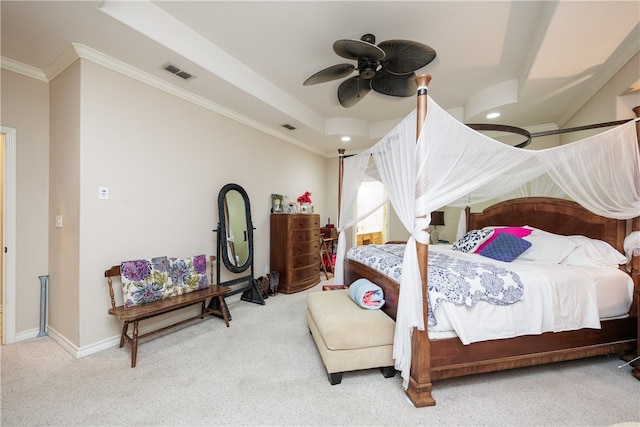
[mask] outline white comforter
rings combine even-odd
[[[515,336],[572,330],[584,328],[600,329],[600,318],[619,316],[627,313],[631,305],[633,286],[630,276],[615,268],[580,267],[516,260],[510,263],[506,263],[482,257],[483,261],[507,267],[518,274],[524,284],[524,294],[521,300],[509,305],[496,305],[481,301],[471,307],[445,302],[439,305],[434,313],[438,324],[430,330],[433,338],[451,336],[453,331],[464,344],[493,339],[509,338]],[[445,252],[449,255],[476,261],[480,255],[453,251],[449,246],[431,245],[428,250]]]

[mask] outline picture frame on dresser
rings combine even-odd
[[[298,213],[298,208],[296,203],[292,202],[290,202],[285,208],[286,212],[284,213],[293,214]]]
[[[283,205],[283,196],[279,194],[271,194],[271,213],[281,213],[285,212],[285,208]]]

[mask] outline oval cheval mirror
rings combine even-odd
[[[219,207],[221,240],[222,258],[225,267],[230,271],[236,273],[241,273],[249,269],[253,259],[252,227],[250,217],[249,201],[244,190],[224,187],[219,198]]]
[[[218,197],[218,206],[219,222],[216,230],[217,238],[216,276],[218,285],[231,287],[231,291],[226,297],[242,292],[241,300],[261,304],[266,304],[258,289],[253,276],[253,253],[254,249],[253,236],[253,228],[249,198],[245,190],[240,185],[231,183],[224,186],[220,191]],[[221,265],[232,273],[239,274],[246,273],[248,274],[223,282],[221,280]],[[213,301],[209,304],[217,304],[217,301]]]

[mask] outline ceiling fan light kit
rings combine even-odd
[[[342,39],[334,42],[333,49],[336,54],[344,58],[357,61],[357,66],[346,63],[330,66],[310,76],[302,85],[306,86],[335,80],[346,77],[356,71],[358,75],[348,78],[339,85],[337,93],[340,104],[347,108],[356,104],[372,89],[377,92],[386,95],[400,97],[414,96],[416,90],[415,77],[415,71],[425,66],[434,60],[436,56],[435,50],[428,46],[418,42],[406,40],[387,40],[375,46],[375,36],[371,34],[364,34],[360,40]]]

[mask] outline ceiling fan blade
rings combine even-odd
[[[423,67],[433,61],[436,56],[436,51],[429,46],[418,42],[407,40],[389,40],[380,43],[378,46],[384,51],[385,55],[384,59],[380,61],[384,69],[393,74],[405,74],[413,72]]]
[[[382,49],[375,45],[362,40],[346,39],[342,39],[334,42],[333,49],[336,54],[346,59],[357,60],[361,57],[366,57],[376,61],[380,60],[385,57],[385,53]]]
[[[355,69],[355,66],[351,64],[338,64],[324,69],[314,74],[305,80],[303,84],[305,86],[317,84],[326,82],[334,80],[345,77],[352,73]]]
[[[382,94],[399,97],[407,97],[415,95],[417,90],[417,85],[415,81],[416,74],[412,72],[408,74],[396,75],[382,69],[377,72],[375,76],[371,81],[371,88],[375,91]]]
[[[370,80],[363,79],[359,76],[354,76],[341,83],[338,89],[337,93],[340,104],[345,108],[349,108],[359,102],[370,90]]]

